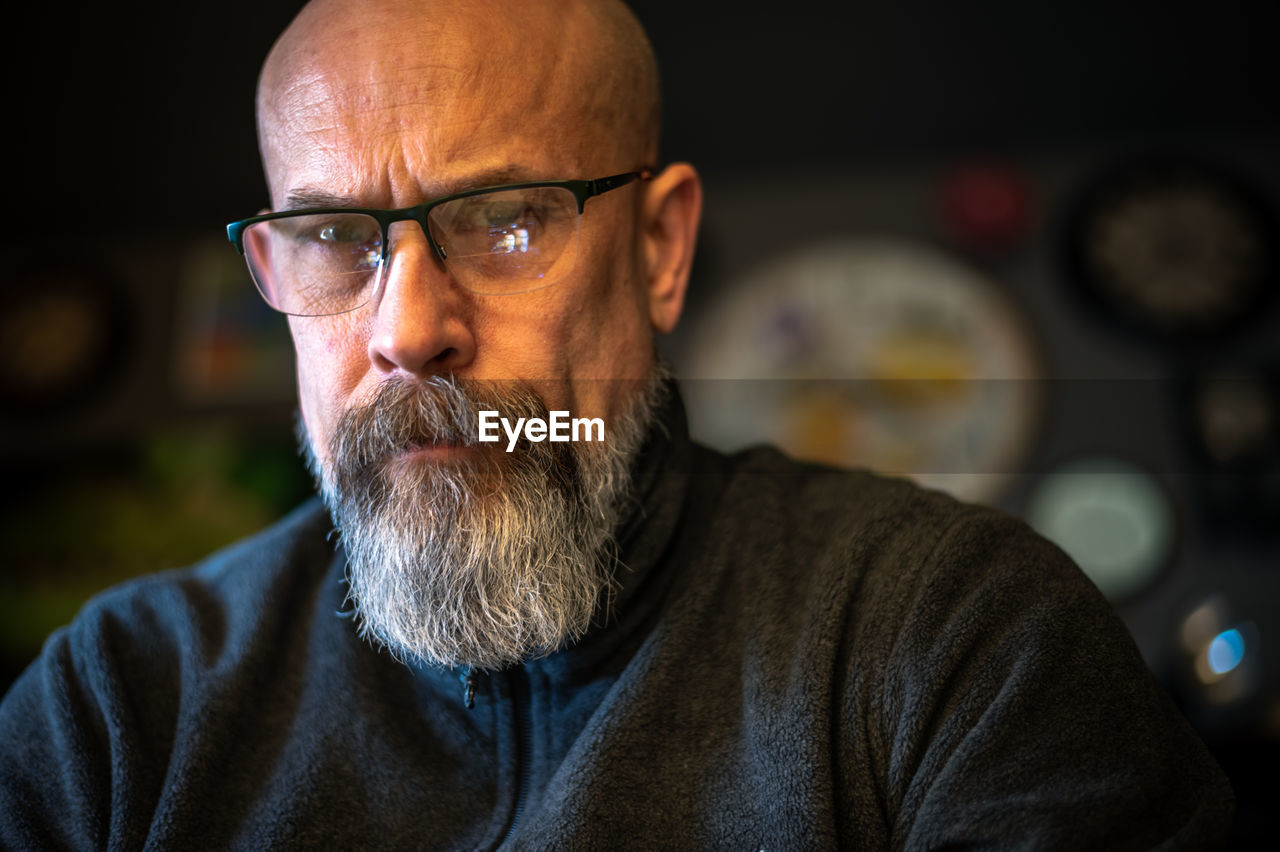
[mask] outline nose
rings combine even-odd
[[[374,368],[388,375],[396,373],[419,378],[456,371],[474,360],[476,348],[472,317],[474,305],[472,296],[453,281],[444,265],[437,259],[420,227],[413,221],[394,224],[389,238],[391,250],[380,288],[373,301],[369,353]]]

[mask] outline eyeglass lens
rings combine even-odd
[[[579,218],[576,198],[570,190],[557,187],[536,187],[478,194],[448,201],[431,208],[426,218],[433,238],[442,249],[448,270],[462,287],[481,293],[518,293],[546,286],[565,276],[576,260]],[[358,308],[372,298],[385,264],[382,227],[376,217],[361,213],[315,213],[268,220],[249,226],[244,233],[245,256],[256,284],[270,305],[285,313],[309,316],[336,314]],[[398,231],[392,245],[406,238],[404,229]]]

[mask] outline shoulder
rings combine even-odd
[[[1066,554],[1019,519],[992,508],[968,503],[901,479],[798,462],[770,449],[756,449],[732,458],[721,510],[734,534],[718,536],[745,587],[768,593],[749,595],[758,614],[800,628],[826,631],[854,668],[870,668],[887,697],[897,690],[909,692],[959,666],[978,665],[990,653],[1008,662],[1033,653],[1078,649],[1080,633],[1128,649],[1133,644],[1107,601]]]
[[[839,532],[866,534],[934,530],[961,516],[984,510],[960,502],[942,492],[930,490],[903,479],[884,476],[863,470],[849,470],[795,460],[771,447],[755,447],[724,459],[729,473],[723,499],[727,508],[780,518],[796,533],[820,528],[826,541]]]
[[[78,651],[98,650],[105,640],[132,637],[154,650],[169,643],[186,652],[216,656],[221,647],[252,630],[254,623],[271,611],[271,606],[308,597],[302,590],[319,584],[333,559],[333,546],[328,542],[329,519],[318,500],[312,499],[269,528],[233,544],[194,565],[137,578],[101,592],[88,602],[66,631],[66,640]]]
[[[894,845],[939,847],[982,837],[997,847],[1076,848],[1108,845],[1120,831],[1177,847],[1219,843],[1231,816],[1230,790],[1206,751],[1147,670],[1126,628],[1103,597],[1064,553],[1016,518],[902,481],[795,462],[772,450],[758,449],[722,460],[727,473],[720,521],[734,530],[719,546],[734,558],[719,591],[735,590],[766,671],[775,657],[786,661],[773,672],[779,683],[801,683],[793,703],[832,707],[841,724],[832,747],[840,765],[860,770],[836,776],[850,802],[848,832],[884,831]]]
[[[52,633],[39,657],[10,688],[0,707],[0,844],[26,845],[42,836],[42,846],[105,847],[107,831],[115,838],[145,838],[152,804],[160,796],[172,757],[199,735],[211,718],[209,711],[245,694],[244,680],[264,668],[263,660],[276,657],[290,663],[305,655],[306,621],[335,556],[327,540],[328,520],[315,500],[267,530],[235,544],[192,567],[139,578],[104,591],[87,603],[71,624]]]
[[[1113,619],[1105,602],[1074,564],[1058,549],[1015,518],[900,479],[797,462],[767,447],[729,456],[711,456],[721,467],[722,488],[709,520],[696,575],[705,594],[697,609],[700,619],[711,619],[726,636],[748,629],[782,672],[799,666],[844,672],[836,680],[860,684],[877,703],[886,690],[907,688],[900,680],[919,667],[925,671],[971,632],[990,636],[992,627],[1016,621],[1035,628],[1046,617],[1058,625],[1064,617]],[[846,687],[829,681],[837,694]]]
[[[843,591],[850,604],[899,607],[934,575],[961,573],[957,580],[976,582],[975,564],[984,571],[1015,573],[1028,561],[1045,570],[1078,573],[1058,550],[1016,519],[986,507],[963,503],[948,495],[902,479],[796,461],[771,448],[761,446],[723,459],[725,481],[715,518],[722,532],[714,537],[729,558],[748,572],[787,573],[789,582],[816,585],[825,600]]]
[[[318,500],[310,500],[271,527],[235,543],[192,566],[139,577],[103,591],[87,602],[71,623],[50,635],[40,656],[10,691],[21,694],[25,681],[40,681],[48,689],[59,683],[75,684],[91,703],[119,700],[118,691],[160,695],[204,681],[198,671],[234,669],[235,660],[261,645],[260,636],[273,630],[273,625],[298,618],[301,609],[311,606],[334,560],[333,546],[328,541],[329,520]]]

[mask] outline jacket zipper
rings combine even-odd
[[[514,835],[525,806],[531,781],[532,761],[532,724],[529,713],[529,688],[528,677],[523,667],[518,666],[510,669],[509,676],[513,718],[515,723],[517,792],[516,799],[509,826],[502,842],[503,846],[510,841]]]

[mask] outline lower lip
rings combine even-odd
[[[419,447],[401,454],[399,460],[405,462],[423,461],[438,462],[468,458],[474,453],[475,447],[451,444],[433,444]]]

